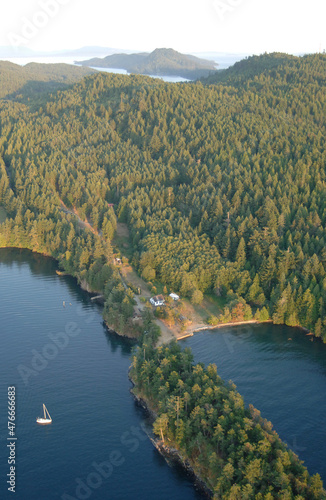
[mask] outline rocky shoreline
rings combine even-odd
[[[165,444],[153,434],[148,436],[154,446],[157,450],[165,459],[169,463],[173,462],[182,466],[193,478],[195,486],[199,489],[210,499],[212,499],[214,494],[212,490],[210,490],[205,482],[193,468],[188,459],[184,458],[179,450]],[[151,408],[146,400],[136,394],[133,388],[130,391],[138,405],[142,407],[149,415],[151,420],[154,422],[157,417],[155,411]],[[130,374],[130,368],[128,374],[129,379],[135,388],[135,384]]]
[[[114,334],[120,337],[125,338],[129,340],[135,341],[138,340],[137,338],[130,335],[124,334],[116,331],[113,326],[109,325],[104,319],[103,322],[103,326],[104,324],[110,334]]]

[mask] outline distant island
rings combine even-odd
[[[82,61],[75,61],[76,64],[90,67],[124,69],[129,73],[141,74],[159,76],[178,76],[193,80],[203,77],[206,77],[216,70],[217,63],[213,61],[200,58],[190,55],[180,53],[170,48],[159,48],[150,53],[138,53],[128,54],[122,53],[110,55],[103,58],[94,58]]]

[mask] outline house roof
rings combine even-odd
[[[162,295],[158,295],[151,298],[151,300],[153,300],[155,302],[164,302],[164,297]]]

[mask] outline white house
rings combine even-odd
[[[157,295],[159,296],[155,296],[151,298],[150,299],[150,303],[155,306],[155,307],[164,305],[164,299],[162,295]]]

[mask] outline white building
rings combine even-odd
[[[157,295],[159,296],[155,296],[151,298],[150,299],[150,303],[155,306],[155,307],[164,305],[164,299],[162,295]]]
[[[177,294],[173,293],[170,293],[169,296],[175,301],[179,300],[180,298]]]

